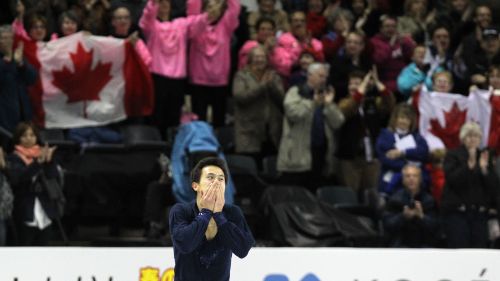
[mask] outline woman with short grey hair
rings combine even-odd
[[[494,170],[493,155],[489,150],[481,148],[482,131],[480,126],[473,122],[467,122],[462,127],[459,135],[461,146],[448,152],[444,161],[444,168],[446,181],[442,198],[443,226],[449,248],[488,248],[488,219],[491,214],[495,213],[499,205],[499,195],[500,185],[499,180]]]

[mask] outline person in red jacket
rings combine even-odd
[[[373,47],[372,59],[377,66],[381,80],[390,91],[397,92],[397,79],[400,72],[410,61],[416,44],[410,37],[401,36],[397,31],[397,19],[394,17],[385,15],[381,17],[381,23],[380,32],[371,39],[371,43]]]

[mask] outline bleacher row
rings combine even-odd
[[[144,211],[148,184],[159,179],[161,171],[158,166],[158,159],[161,154],[169,155],[174,140],[162,141],[157,128],[145,125],[124,125],[119,129],[124,141],[116,144],[90,143],[82,145],[68,139],[64,129],[44,129],[39,132],[41,142],[57,147],[56,158],[64,173],[64,191],[66,202],[62,223],[68,240],[65,242],[61,234],[54,237],[53,244],[107,246],[157,246],[170,245],[168,230],[154,239],[147,239],[144,218]],[[321,186],[314,195],[303,187],[280,184],[280,175],[276,168],[276,155],[265,157],[259,166],[251,156],[234,154],[233,126],[225,126],[214,131],[226,155],[226,159],[236,190],[235,201],[243,210],[260,246],[277,245],[295,245],[283,238],[282,230],[278,228],[270,210],[284,202],[302,204],[306,212],[316,212],[313,206],[325,203],[331,208],[361,217],[348,217],[347,222],[354,230],[338,239],[328,242],[325,246],[341,245],[346,246],[382,246],[384,242],[376,195],[366,192],[365,200],[359,201],[357,195],[351,188],[340,186]],[[364,239],[358,240],[347,239],[347,235],[356,236],[356,226],[361,227],[358,234]],[[325,228],[329,233],[336,227],[332,225]],[[308,205],[304,198],[313,200]],[[297,245],[307,246],[299,241]]]

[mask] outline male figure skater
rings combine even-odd
[[[234,205],[225,205],[224,194],[228,174],[224,161],[218,158],[210,157],[201,160],[193,169],[191,173],[192,187],[196,194],[196,202],[188,203],[178,203],[173,206],[169,214],[170,231],[173,243],[175,260],[175,281],[228,281],[230,276],[231,258],[233,253],[240,258],[244,258],[248,253],[250,249],[255,242],[240,208]]]

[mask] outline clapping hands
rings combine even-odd
[[[41,148],[41,153],[40,155],[37,159],[38,163],[42,164],[43,163],[49,163],[52,161],[54,152],[58,148],[54,146],[53,147],[49,147],[47,143]]]

